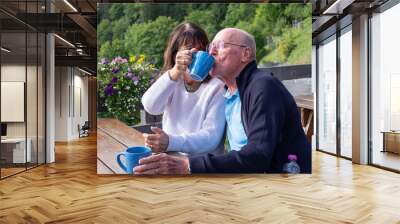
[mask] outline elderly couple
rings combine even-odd
[[[134,170],[135,174],[179,174],[202,173],[282,173],[284,164],[288,162],[288,155],[296,155],[298,164],[302,173],[311,173],[311,148],[303,131],[297,106],[292,96],[279,80],[257,68],[256,59],[256,45],[253,36],[242,30],[233,28],[226,28],[217,33],[210,44],[205,31],[193,23],[183,23],[176,27],[169,37],[168,45],[165,51],[163,73],[144,95],[142,101],[145,110],[152,114],[163,114],[162,129],[152,127],[153,134],[143,134],[146,146],[150,147],[156,154],[142,159]],[[198,50],[206,50],[208,45],[208,52],[215,57],[215,64],[210,72],[210,76],[202,82],[193,81],[188,74],[188,67],[191,63],[192,53]],[[228,150],[224,150],[224,131],[230,146]],[[169,153],[175,151],[184,154],[179,156]]]

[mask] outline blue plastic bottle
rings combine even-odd
[[[284,164],[283,168],[283,172],[285,173],[294,174],[300,173],[300,167],[297,163],[297,156],[292,154],[291,153],[288,157],[289,162],[285,164]]]

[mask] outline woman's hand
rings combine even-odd
[[[192,61],[192,54],[198,50],[195,48],[193,48],[189,50],[181,50],[177,52],[175,60],[175,64],[173,68],[169,71],[170,73],[170,78],[175,81],[176,81],[181,78],[184,73],[188,71],[187,70]]]
[[[151,127],[151,130],[155,133],[153,134],[143,134],[143,135],[145,142],[145,146],[146,146],[152,149],[153,152],[158,153],[165,152],[168,146],[169,142],[169,137],[162,129],[155,127]]]

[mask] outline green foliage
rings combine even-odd
[[[155,21],[147,22],[148,23],[132,24],[126,32],[124,42],[124,47],[129,55],[145,54],[157,67],[161,67],[163,62],[163,53],[166,46],[168,37],[173,28],[177,25],[177,22],[173,20],[169,17],[159,16]]]
[[[99,48],[106,42],[112,40],[113,36],[112,30],[111,27],[111,23],[108,19],[104,19],[98,24],[97,31],[98,32],[97,39]]]
[[[129,55],[128,54],[124,45],[124,40],[116,39],[114,39],[111,44],[109,41],[107,41],[102,45],[98,54],[98,59],[103,58],[111,58],[119,56],[123,57],[127,57]]]
[[[176,21],[182,21],[188,10],[190,10],[190,5],[186,4],[172,3],[164,4],[166,3],[162,4],[142,4],[140,11],[142,19],[142,22],[146,22],[155,20],[160,16],[172,17]]]
[[[293,49],[288,56],[288,60],[287,58],[289,64],[304,64],[311,63],[311,56],[310,52],[312,51],[312,43],[311,38],[312,22],[311,18],[306,18],[301,25],[301,27],[297,29],[295,34],[293,44],[294,42],[294,47]]]
[[[122,39],[124,38],[124,34],[127,28],[130,24],[129,21],[123,18],[124,19],[121,19],[113,21],[111,26],[112,26],[113,39],[117,38],[118,39]]]
[[[109,9],[109,14],[108,12],[109,20],[114,21],[112,20],[117,20],[122,17],[124,16],[124,12],[125,4],[120,4],[121,3],[117,4],[109,4],[112,6]]]
[[[213,11],[209,10],[206,11],[194,10],[189,15],[185,17],[185,21],[192,22],[196,24],[206,24],[201,27],[206,31],[206,32],[209,39],[210,39],[218,32],[217,27],[216,20],[213,18],[215,17]]]
[[[143,4],[142,4],[136,3],[138,4],[124,4],[124,16],[120,18],[126,20],[128,24],[139,23],[143,22],[143,20],[141,20],[142,16],[141,17],[142,13],[141,11],[143,7]]]
[[[256,18],[253,24],[256,28],[256,30],[263,30],[263,33],[255,35],[257,46],[262,41],[261,37],[265,38],[262,52],[257,52],[257,59],[263,64],[298,64],[311,63],[311,5],[293,4],[284,5],[272,4],[266,4],[261,7],[257,8]]]
[[[201,26],[208,34],[210,41],[218,31],[226,27],[236,27],[247,31],[255,37],[257,49],[256,59],[263,65],[280,63],[287,64],[311,63],[311,4],[264,4],[232,3],[228,4],[210,3],[192,3],[146,4],[140,3],[130,4],[126,3],[118,4],[113,4],[100,4],[99,9],[98,41],[99,50],[98,54],[99,58],[145,54],[151,62],[155,63],[159,69],[163,63],[163,55],[169,34],[176,25],[186,21],[191,21]]]
[[[237,27],[237,24],[241,22],[247,22],[251,21],[254,16],[257,4],[243,4],[231,3],[233,4],[229,4],[224,20],[222,23],[222,27]]]

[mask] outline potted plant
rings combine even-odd
[[[111,62],[106,58],[101,59],[98,64],[98,90],[99,96],[103,105],[99,105],[105,108],[106,111],[100,114],[99,117],[114,117],[130,126],[140,122],[140,110],[142,106],[141,102],[141,98],[146,90],[149,88],[157,72],[153,64],[145,62],[145,55],[141,55],[137,57],[132,55],[129,59],[120,57],[115,57]]]

